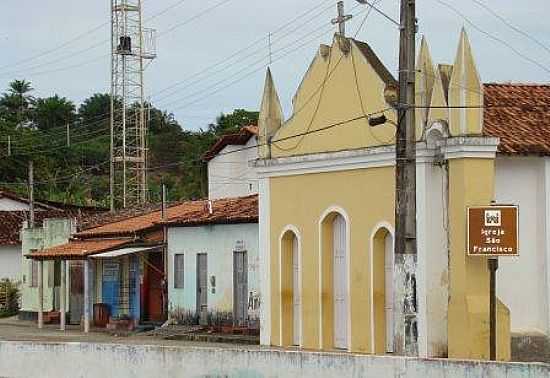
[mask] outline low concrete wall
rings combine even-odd
[[[393,357],[378,357],[361,355],[265,350],[251,350],[130,345],[69,343],[0,342],[0,377],[40,377],[44,378],[105,377],[130,378],[151,377],[203,377],[240,377],[244,378],[281,377],[326,378],[338,377],[385,378],[389,377],[410,378],[429,378],[433,377],[458,378],[523,378],[550,377],[550,365],[514,363],[492,363],[468,361],[428,360]]]

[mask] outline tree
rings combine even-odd
[[[25,80],[14,80],[9,85],[8,90],[0,99],[0,107],[2,110],[2,117],[4,121],[13,124],[13,126],[23,126],[29,121],[31,108],[34,102],[34,97],[29,93],[33,91],[31,83]]]
[[[72,123],[76,119],[75,108],[76,110],[74,103],[64,97],[59,97],[57,94],[52,97],[44,98],[40,98],[35,101],[34,108],[32,114],[33,125],[44,132],[53,128],[60,127],[68,123]]]
[[[111,96],[106,93],[96,93],[83,101],[78,110],[78,115],[84,127],[90,130],[97,129],[110,124],[110,116]]]
[[[241,127],[252,125],[257,125],[258,120],[259,116],[259,112],[252,111],[248,111],[243,109],[235,109],[233,113],[227,114],[222,114],[217,117],[215,124],[209,124],[209,130],[213,133],[218,136],[238,132]]]

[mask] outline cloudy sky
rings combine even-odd
[[[329,43],[335,28],[329,24],[336,11],[336,0],[143,0],[145,26],[155,28],[159,34],[157,43],[158,57],[146,70],[146,93],[158,107],[173,112],[184,128],[203,128],[221,112],[229,112],[236,108],[258,109],[265,70],[269,59],[268,34],[272,33],[272,69],[286,114],[290,113],[290,100],[320,43]],[[78,102],[95,92],[108,92],[110,78],[109,47],[109,0],[2,0],[0,15],[0,89],[16,78],[32,81],[37,97],[58,94]],[[452,63],[460,29],[465,26],[469,34],[482,79],[486,81],[550,82],[550,27],[546,18],[550,8],[549,0],[417,0],[419,33],[427,37],[435,62]],[[348,26],[348,34],[370,43],[386,65],[395,73],[398,54],[398,31],[396,26],[374,11],[359,29],[367,10],[354,0],[345,0],[346,10],[355,16]],[[378,0],[378,6],[391,17],[398,18],[399,0]],[[516,30],[507,25],[493,13],[513,23]],[[453,4],[454,11],[442,3]]]

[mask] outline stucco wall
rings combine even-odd
[[[377,357],[360,355],[262,350],[251,350],[146,346],[103,344],[67,343],[0,342],[0,376],[17,378],[22,377],[63,378],[108,376],[122,378],[161,377],[165,378],[178,377],[192,378],[197,377],[259,378],[270,377],[330,378],[334,377],[387,378],[491,378],[495,377],[538,378],[550,376],[550,366],[542,364],[511,364],[465,361],[415,359],[394,357]]]
[[[258,224],[231,224],[229,225],[216,225],[196,227],[173,227],[168,229],[168,270],[169,304],[171,309],[178,308],[194,312],[196,308],[197,268],[196,262],[198,253],[207,253],[208,299],[208,310],[233,312],[233,255],[237,242],[242,242],[248,256],[248,293],[255,292],[258,296],[260,292],[259,279]],[[184,254],[184,288],[174,288],[174,254]],[[210,280],[210,276],[215,276],[216,287],[214,292]]]
[[[21,280],[21,245],[7,246],[0,246],[0,279],[7,278],[17,281]]]
[[[292,225],[299,232],[301,241],[302,291],[302,340],[304,348],[319,349],[322,344],[321,335],[332,335],[332,324],[320,324],[320,297],[332,299],[332,291],[324,289],[320,296],[320,222],[328,209],[337,208],[344,212],[349,221],[349,245],[350,319],[349,323],[350,347],[351,351],[372,352],[372,334],[373,320],[371,314],[371,264],[370,249],[371,237],[380,223],[393,224],[394,214],[394,167],[378,168],[271,178],[270,183],[270,255],[271,317],[271,345],[281,345],[281,324],[286,328],[290,325],[281,323],[280,256],[280,239],[286,227]],[[330,341],[323,337],[325,343]],[[324,282],[329,280],[325,277]]]
[[[31,277],[30,273],[31,269],[31,261],[24,256],[34,250],[38,250],[66,243],[71,235],[75,232],[75,224],[74,220],[66,219],[46,219],[42,228],[27,228],[22,230],[22,254],[21,258],[22,262],[21,268],[22,276],[22,289],[21,291],[22,305],[21,311],[37,312],[39,306],[38,287],[31,287]],[[49,274],[53,273],[51,266],[54,262],[44,262],[43,271],[44,305],[44,311],[51,311],[54,306],[54,288],[49,286]]]
[[[230,197],[235,197],[258,193],[258,179],[254,170],[249,165],[249,161],[256,159],[257,155],[257,149],[252,147],[256,146],[257,142],[256,137],[251,137],[246,145],[230,145],[224,148],[219,155],[210,160],[208,164],[208,174],[209,198],[214,199]]]
[[[501,258],[500,265],[497,275],[497,294],[511,310],[511,324],[513,332],[522,333],[544,333],[550,336],[548,304],[550,294],[547,280],[548,268],[548,247],[546,243],[549,231],[546,225],[547,210],[545,205],[548,195],[545,191],[545,159],[540,157],[499,157],[496,161],[496,178],[495,189],[497,202],[515,204],[519,206],[519,242],[520,256]]]

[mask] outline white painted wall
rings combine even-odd
[[[26,203],[7,198],[3,197],[5,198],[0,198],[0,211],[28,211],[30,206]]]
[[[447,200],[448,196],[447,183],[447,171],[444,166],[434,165],[432,156],[426,159],[421,159],[417,167],[417,187],[418,271],[417,281],[419,294],[418,299],[419,353],[421,357],[443,357],[448,355],[447,319],[448,315],[448,272],[447,211]]]
[[[9,342],[2,341],[0,345],[0,376],[17,378],[22,377],[60,378],[87,377],[147,378],[152,377],[174,378],[195,377],[262,378],[266,377],[305,378],[326,378],[341,377],[364,378],[491,378],[499,377],[520,378],[541,378],[550,376],[550,364],[503,363],[438,359],[417,359],[402,357],[374,356],[337,353],[323,353],[275,350],[253,348],[177,347],[81,343],[76,342],[70,343]]]
[[[541,157],[507,157],[499,156],[496,161],[496,173],[495,190],[497,202],[507,204],[515,204],[519,206],[519,241],[520,257],[500,257],[500,267],[497,274],[497,295],[511,311],[511,331],[517,333],[543,333],[550,335],[548,303],[550,295],[547,278],[547,272],[549,268],[547,256],[549,252],[546,244],[549,232],[546,205],[549,200],[550,188],[545,188],[545,159]]]
[[[21,245],[0,245],[0,280],[6,278],[16,281],[21,281],[21,270],[22,258]]]
[[[168,271],[169,303],[170,309],[178,308],[195,312],[196,308],[197,266],[197,253],[207,253],[208,285],[208,311],[233,312],[233,253],[237,244],[242,245],[247,252],[248,258],[248,287],[249,295],[260,295],[259,270],[259,229],[258,224],[229,224],[227,225],[211,225],[196,227],[172,227],[168,229]],[[174,255],[184,253],[184,288],[174,288]],[[259,320],[259,309],[253,310],[249,308],[249,316]],[[210,279],[213,275],[215,279],[215,289],[211,284]]]
[[[208,162],[209,199],[213,199],[244,196],[258,193],[258,179],[254,169],[250,166],[249,162],[257,158],[257,149],[252,147],[257,146],[257,138],[252,136],[246,145],[230,145],[224,148],[220,154]]]

